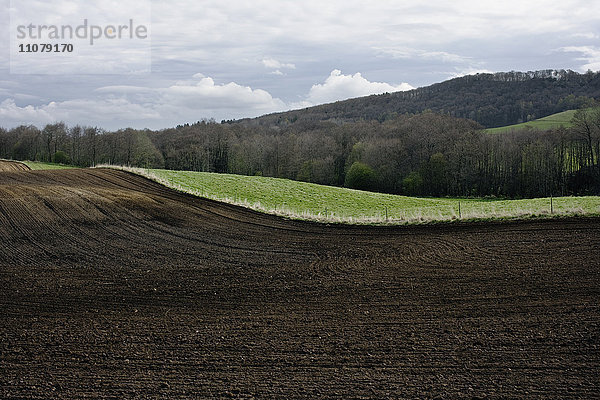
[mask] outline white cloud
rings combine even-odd
[[[202,74],[194,74],[192,80],[180,81],[168,86],[153,88],[130,85],[104,86],[93,90],[97,97],[90,99],[79,99],[48,103],[37,106],[30,105],[18,106],[13,99],[8,99],[0,103],[0,116],[4,124],[11,126],[26,124],[42,125],[57,121],[64,121],[70,124],[95,125],[109,129],[115,129],[130,126],[140,128],[163,128],[187,122],[194,122],[203,118],[227,119],[258,116],[268,113],[368,95],[412,89],[407,83],[396,85],[383,82],[371,82],[358,73],[346,75],[336,68],[322,84],[313,85],[303,101],[289,105],[262,89],[255,89],[232,82],[218,85],[213,79]]]
[[[187,122],[194,122],[203,118],[227,119],[258,116],[267,113],[284,110],[288,108],[282,100],[273,97],[267,91],[240,85],[234,82],[223,84],[216,84],[212,78],[199,74],[194,74],[195,80],[178,82],[167,87],[153,88],[123,85],[99,87],[93,91],[99,96],[91,99],[79,99],[48,103],[37,106],[30,105],[18,106],[13,99],[8,99],[0,103],[0,116],[2,123],[11,126],[26,124],[42,125],[57,121],[64,121],[70,124],[96,125],[109,129],[122,128],[128,126],[137,127],[164,128]]]
[[[394,46],[392,47],[378,47],[374,49],[379,52],[380,55],[390,56],[397,59],[422,59],[440,61],[445,63],[462,64],[472,62],[472,58],[444,51],[428,51],[420,49],[416,49],[407,47],[398,47]]]
[[[283,63],[275,59],[271,58],[266,58],[262,60],[262,64],[267,68],[272,70],[269,74],[280,76],[286,75],[280,70],[285,69],[294,69],[296,68],[295,64],[289,63]]]
[[[468,68],[454,73],[449,73],[450,77],[452,78],[456,78],[468,75],[473,75],[481,73],[484,74],[489,74],[495,72],[490,70],[482,68]]]
[[[290,63],[282,63],[272,58],[267,58],[262,60],[263,65],[267,68],[272,69],[295,69],[296,67],[294,64]]]
[[[28,124],[44,124],[53,121],[53,116],[43,109],[34,107],[30,105],[23,107],[16,106],[14,99],[7,99],[0,103],[0,118],[4,121],[12,121],[13,125]],[[51,106],[51,103],[47,106]],[[17,123],[13,123],[17,121]]]
[[[323,84],[317,84],[312,86],[305,102],[300,105],[303,106],[326,103],[352,98],[388,92],[403,91],[413,89],[413,87],[407,83],[402,83],[398,85],[393,85],[383,82],[371,82],[366,79],[359,72],[352,75],[345,75],[339,70],[335,69],[330,74]]]
[[[455,54],[442,51],[432,51],[428,52],[422,52],[421,57],[428,59],[439,60],[446,63],[466,63],[471,61],[471,57],[466,57]]]
[[[272,97],[267,91],[260,89],[253,89],[247,86],[242,86],[234,82],[219,85],[215,83],[213,79],[209,77],[205,77],[195,84],[177,84],[164,89],[159,90],[164,103],[199,110],[237,110],[236,115],[245,112],[251,114],[258,112],[268,112],[285,108],[285,104],[280,100]]]
[[[568,46],[558,49],[564,52],[572,52],[581,53],[583,56],[576,59],[582,61],[586,64],[581,65],[580,70],[584,72],[588,70],[596,71],[600,71],[600,49],[594,46]]]
[[[580,33],[575,33],[571,35],[572,38],[576,38],[591,39],[598,39],[600,36],[597,34],[590,32],[584,32]]]
[[[155,120],[161,117],[156,112],[141,105],[132,103],[124,99],[81,99],[58,102],[52,102],[39,106],[28,105],[21,107],[17,105],[13,99],[8,99],[0,103],[0,117],[7,126],[14,126],[24,124],[31,124],[39,126],[58,121],[64,121],[70,124],[80,124],[106,127],[108,121],[119,124],[118,128],[133,121],[144,121]]]
[[[411,59],[431,61],[435,61],[436,63],[449,64],[454,67],[455,72],[445,72],[449,78],[461,77],[467,75],[473,75],[479,73],[492,73],[494,72],[484,67],[485,63],[474,59],[470,57],[444,51],[428,51],[404,47],[377,48],[380,54],[390,56],[393,58],[407,60]]]

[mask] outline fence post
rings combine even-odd
[[[550,200],[551,210],[551,214],[553,214],[553,196],[551,193]]]
[[[387,223],[388,220],[388,209],[386,205],[385,210],[385,219]]]
[[[459,219],[462,219],[461,207],[461,203],[462,202],[458,201],[458,207],[459,215]]]

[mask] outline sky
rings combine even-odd
[[[580,72],[600,70],[600,0],[529,1],[433,1],[277,0],[231,1],[214,0],[137,1],[93,0],[0,0],[0,85],[0,127],[9,128],[23,124],[40,126],[59,121],[114,130],[126,127],[160,129],[211,118],[217,121],[250,117],[368,95],[411,89],[478,72],[523,71],[546,69],[570,69]],[[84,19],[113,34],[112,25],[131,22],[145,28],[145,37],[127,37],[127,27],[122,38],[99,38],[90,46],[89,38],[50,38],[48,27],[43,38],[18,39],[18,25],[57,26],[83,24]],[[72,53],[18,53],[19,44],[74,44]]]

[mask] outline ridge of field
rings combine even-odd
[[[22,162],[3,159],[0,159],[0,172],[6,172],[23,171],[30,170],[30,168],[26,164]]]
[[[174,189],[202,197],[238,205],[265,212],[288,217],[329,222],[358,223],[409,223],[482,219],[496,219],[577,215],[600,215],[600,196],[543,198],[516,200],[493,199],[421,198],[371,192],[268,177],[154,169],[142,169],[115,167],[124,169],[141,175]]]
[[[538,119],[522,123],[500,127],[484,129],[486,132],[494,134],[531,129],[545,130],[562,127],[571,127],[571,121],[577,110],[567,110]]]
[[[33,161],[22,161],[21,163],[26,165],[27,166],[32,170],[45,170],[64,169],[68,169],[77,168],[79,167],[63,164],[52,163]]]

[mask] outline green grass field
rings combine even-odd
[[[487,133],[504,133],[513,131],[517,131],[529,129],[548,130],[548,129],[557,128],[561,126],[567,127],[571,126],[571,120],[577,110],[569,110],[524,123],[494,128],[485,129]]]
[[[22,163],[27,165],[27,166],[33,170],[38,170],[65,169],[78,168],[76,167],[62,164],[48,163],[33,161],[22,161]]]
[[[307,183],[275,178],[183,171],[128,169],[133,172],[143,175],[178,190],[208,198],[244,206],[261,211],[290,217],[335,222],[358,223],[411,223],[441,221],[449,221],[459,219],[497,219],[551,216],[551,198],[516,200],[464,199],[436,198],[419,198],[377,193]],[[553,215],[600,215],[600,197],[561,197],[552,199]]]

